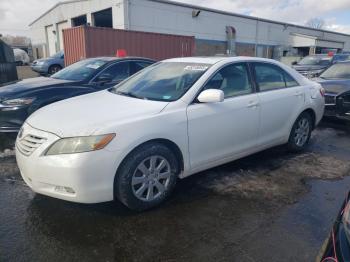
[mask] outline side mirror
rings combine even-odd
[[[297,65],[298,62],[297,61],[293,61],[292,64],[293,65]]]
[[[111,82],[113,80],[111,76],[106,74],[103,74],[99,76],[98,77],[96,80],[97,83],[103,84]]]
[[[213,103],[220,102],[224,101],[224,93],[222,90],[216,89],[208,89],[203,91],[202,91],[197,98],[199,102],[204,103]]]

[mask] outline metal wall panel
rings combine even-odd
[[[195,41],[194,37],[165,34],[152,33],[114,29],[82,26],[64,30],[65,61],[67,66],[68,65],[83,58],[87,58],[101,56],[115,56],[118,49],[125,49],[128,56],[138,56],[150,58],[157,60],[161,60],[176,57],[186,57],[194,55]]]
[[[85,34],[85,27],[81,26],[83,27],[75,27],[63,30],[64,49],[65,57],[65,64],[66,66],[74,63],[81,60],[82,59],[87,58],[86,53],[86,48],[85,41],[86,43]]]

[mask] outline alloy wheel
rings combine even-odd
[[[298,121],[297,128],[295,129],[294,140],[296,145],[302,148],[307,141],[309,136],[310,128],[310,124],[307,118],[302,118]]]
[[[164,157],[160,156],[152,156],[145,159],[139,164],[134,172],[131,182],[133,192],[135,196],[140,200],[148,202],[155,200],[161,196],[168,188],[170,184],[171,172],[171,168],[169,162]]]

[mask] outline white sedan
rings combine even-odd
[[[111,89],[62,101],[43,108],[35,113],[26,121],[18,135],[16,146],[17,161],[24,181],[37,193],[65,200],[83,203],[96,203],[117,199],[133,210],[144,210],[158,205],[168,197],[174,188],[178,178],[183,178],[193,174],[278,145],[287,144],[290,149],[296,151],[304,149],[308,142],[312,131],[322,118],[324,109],[324,91],[320,85],[305,78],[292,69],[278,62],[266,59],[243,57],[226,58],[214,57],[210,58],[181,58],[165,60],[147,68]]]

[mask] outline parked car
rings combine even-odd
[[[134,58],[100,57],[98,58],[86,59],[69,66],[50,77],[40,77],[23,80],[0,88],[0,132],[18,132],[23,123],[28,116],[38,109],[49,104],[72,97],[102,90],[111,87],[147,66],[152,65],[155,61],[143,58]]]
[[[293,64],[293,68],[301,74],[305,76],[310,78],[319,76],[320,74],[332,64],[332,56],[328,56],[327,54],[321,54],[319,55],[312,55],[304,57],[302,60]]]
[[[325,101],[326,105],[325,110],[325,116],[337,118],[345,120],[350,120],[350,61],[345,62],[340,62],[333,65],[321,74],[319,78],[313,79],[322,85],[326,91],[325,96]]]
[[[36,60],[31,64],[31,69],[36,72],[43,75],[51,75],[56,73],[66,66],[64,64],[64,53],[65,52],[61,51],[50,57]]]
[[[336,53],[338,54],[330,55],[327,54],[311,55],[304,58],[299,62],[294,62],[293,64],[293,68],[303,75],[309,78],[317,77],[329,67],[334,64],[340,62],[345,61],[349,61],[350,59],[350,54],[348,53]]]
[[[143,210],[156,206],[168,198],[175,186],[178,177],[183,178],[203,170],[246,156],[273,146],[287,143],[290,150],[299,151],[306,147],[313,129],[322,118],[324,107],[323,89],[318,83],[308,80],[289,67],[273,60],[259,58],[237,57],[214,57],[210,58],[181,58],[166,60],[149,67],[111,89],[62,101],[48,106],[39,110],[29,117],[19,133],[16,143],[17,161],[24,181],[37,193],[74,202],[87,203],[95,203],[117,199],[133,210]]]
[[[334,64],[340,62],[346,61],[350,61],[350,53],[337,53],[339,54],[334,54],[334,56],[332,58],[332,64]]]
[[[23,50],[18,48],[14,48],[13,50],[15,59],[15,63],[19,66],[25,65],[29,65],[30,61],[30,59],[27,53]]]
[[[342,262],[346,262],[350,261],[350,193],[349,193],[340,210],[335,221],[328,239],[326,241],[322,247],[319,255],[316,261],[325,262],[335,262],[333,261]]]

